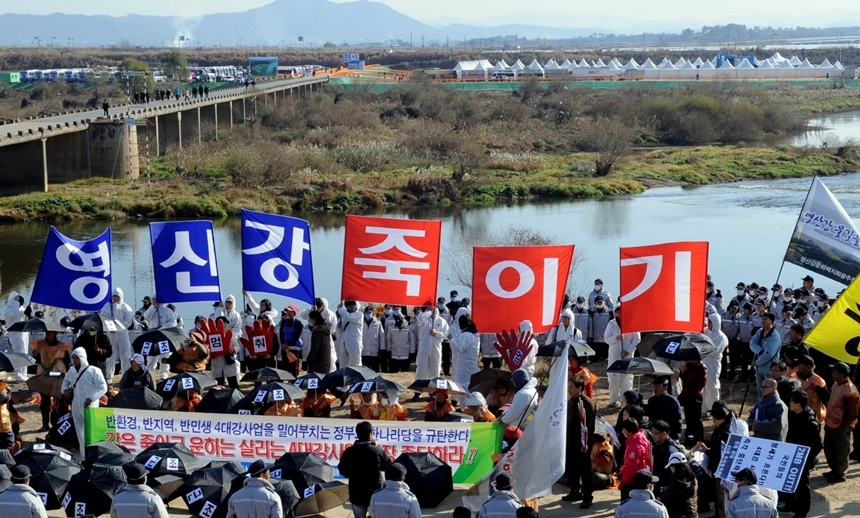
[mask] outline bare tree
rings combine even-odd
[[[583,127],[580,137],[580,143],[589,151],[596,152],[595,165],[595,176],[602,177],[608,175],[614,166],[630,153],[633,143],[637,137],[636,130],[616,119],[599,118]]]

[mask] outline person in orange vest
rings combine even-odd
[[[366,393],[361,393],[361,404],[356,409],[354,399],[350,397],[350,418],[354,419],[371,420],[378,420],[380,413],[380,405],[376,401],[375,394],[370,392]]]
[[[187,391],[182,391],[178,392],[175,399],[176,411],[181,412],[194,412],[197,405],[202,401],[202,397],[197,390],[189,390]]]
[[[582,365],[582,359],[576,356],[569,356],[569,380],[578,377],[583,379],[585,386],[584,390],[585,394],[589,399],[593,398],[594,383],[598,380],[598,377]]]
[[[473,392],[465,402],[463,411],[465,414],[473,416],[475,422],[487,422],[491,423],[497,420],[496,416],[488,410],[486,399],[484,397],[480,392]]]
[[[59,341],[55,331],[46,331],[44,339],[36,341],[31,352],[33,357],[37,359],[37,374],[41,375],[45,373],[66,373],[68,364],[72,363],[69,355],[72,348],[70,344]],[[52,398],[49,394],[40,394],[40,409],[42,420],[42,427],[38,432],[45,432],[49,430],[50,422],[49,418],[52,407],[58,405],[58,401],[54,401],[52,406]]]
[[[11,450],[15,444],[15,434],[12,427],[13,423],[12,415],[9,408],[9,404],[11,396],[7,385],[0,390],[0,449],[4,449]],[[6,385],[5,381],[2,385]]]
[[[860,411],[860,395],[849,377],[850,368],[845,362],[838,362],[833,366],[832,375],[834,382],[830,392],[830,397],[828,401],[823,444],[823,449],[830,471],[824,475],[830,484],[846,481],[844,474],[848,470],[851,434],[858,421],[858,411]]]
[[[298,417],[302,416],[302,409],[292,401],[282,401],[280,402],[276,402],[265,411],[264,415],[269,416],[275,416]]]
[[[399,403],[399,396],[397,392],[379,393],[380,401],[380,409],[379,420],[384,421],[407,421],[408,417],[407,413]]]
[[[300,408],[304,417],[330,417],[331,413],[331,404],[336,400],[335,396],[328,394],[323,390],[319,389],[312,389],[307,391],[307,396],[302,402]]]
[[[825,382],[821,376],[814,372],[815,364],[813,359],[809,355],[804,355],[796,360],[797,377],[800,381],[800,385],[799,389],[807,393],[808,399],[808,405],[813,411],[819,423],[823,424],[826,419],[827,410],[823,400],[827,398],[827,391]]]
[[[448,390],[436,390],[434,394],[435,400],[424,406],[425,415],[424,420],[430,422],[439,420],[446,415],[454,411],[454,409],[449,399]]]

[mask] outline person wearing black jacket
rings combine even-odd
[[[805,518],[809,512],[811,504],[810,471],[814,466],[816,457],[822,451],[821,432],[821,427],[812,409],[807,406],[808,396],[804,391],[796,390],[791,397],[788,418],[788,429],[786,442],[809,447],[810,452],[802,472],[796,492],[789,496],[785,510],[791,509],[795,513],[794,518]]]
[[[593,481],[591,471],[591,457],[592,439],[595,429],[595,416],[594,405],[591,399],[584,395],[584,379],[576,377],[570,380],[568,384],[568,393],[570,397],[568,402],[565,471],[571,491],[561,499],[570,502],[582,501],[579,509],[589,509],[593,501]]]
[[[358,439],[343,452],[338,466],[341,474],[349,479],[349,494],[353,512],[355,518],[366,518],[367,511],[372,495],[383,486],[382,472],[392,463],[391,458],[375,442],[372,425],[365,420],[355,426],[355,432]]]
[[[665,376],[655,377],[652,385],[654,392],[654,396],[650,397],[645,407],[645,412],[651,422],[662,420],[669,424],[671,431],[670,435],[673,440],[680,440],[682,433],[682,416],[680,403],[675,397],[667,393],[669,385],[669,378]]]
[[[653,493],[659,498],[662,492],[669,484],[672,479],[672,473],[668,466],[670,458],[673,453],[681,452],[681,450],[675,441],[669,436],[671,429],[668,423],[662,420],[658,420],[651,424],[652,441],[653,470],[653,474],[659,478],[658,482],[654,487]]]
[[[75,347],[82,347],[86,352],[89,364],[102,370],[106,381],[110,385],[111,381],[113,377],[113,373],[106,373],[106,361],[113,353],[113,349],[110,341],[106,334],[101,331],[92,330],[81,333],[75,342]]]
[[[705,447],[708,455],[708,464],[707,468],[710,473],[715,473],[719,465],[722,454],[722,443],[727,442],[729,437],[729,430],[733,419],[736,418],[725,402],[721,401],[716,401],[712,407],[711,413],[714,429],[710,439]],[[726,516],[724,494],[721,487],[721,479],[714,477],[715,489],[715,502],[716,512],[715,516]]]
[[[119,386],[119,390],[129,389],[141,386],[147,387],[151,390],[155,391],[155,384],[151,374],[148,370],[143,356],[139,354],[134,354],[130,362],[130,368],[124,372],[121,378]]]

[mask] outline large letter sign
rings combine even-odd
[[[215,251],[213,226],[211,221],[187,221],[183,222],[170,222],[150,223],[154,276],[159,302],[168,303],[193,302],[212,302],[222,300]]]
[[[472,317],[481,333],[496,333],[518,326],[522,320],[531,320],[535,333],[545,332],[556,325],[574,254],[574,245],[560,246],[506,247],[475,247],[473,258],[473,312]]]
[[[621,300],[624,307],[623,332],[675,331],[680,332],[702,332],[703,328],[708,261],[708,242],[680,242],[657,245],[625,248],[620,249],[620,274]]]
[[[433,305],[437,288],[441,233],[441,221],[429,221],[353,216],[347,216],[346,223],[342,292],[341,299],[416,306]]]
[[[89,241],[74,241],[61,234],[56,228],[51,227],[47,240],[32,296],[33,302],[71,310],[97,311],[110,299],[112,290],[111,279],[111,232],[108,228],[103,234]]]
[[[242,209],[242,256],[243,288],[247,291],[256,291],[285,296],[314,305],[315,298],[312,257],[310,239],[310,226],[307,221],[295,218],[249,211]]]

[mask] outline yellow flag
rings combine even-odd
[[[858,350],[860,346],[860,276],[858,276],[817,323],[804,340],[807,345],[850,365],[856,363],[860,354]]]

